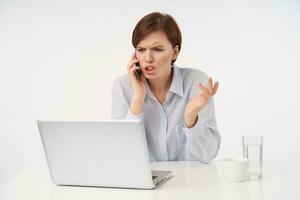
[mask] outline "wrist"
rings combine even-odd
[[[132,103],[134,101],[136,103],[143,103],[144,102],[145,96],[141,95],[143,96],[135,95],[137,96],[133,96],[131,100]]]
[[[198,115],[195,119],[187,121],[185,121],[185,124],[187,128],[191,128],[195,126],[198,120]]]
[[[191,128],[194,127],[198,120],[198,115],[196,114],[197,115],[185,116],[185,124],[187,128]]]

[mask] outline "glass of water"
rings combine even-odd
[[[243,153],[243,158],[248,159],[249,161],[250,166],[249,167],[249,172],[250,178],[260,178],[262,177],[263,167],[263,136],[245,136],[247,135],[243,136],[242,135]]]

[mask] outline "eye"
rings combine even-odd
[[[142,48],[141,48],[139,48],[135,49],[139,52],[142,52],[146,50]]]
[[[164,50],[160,48],[156,48],[153,50],[158,51],[162,51]]]

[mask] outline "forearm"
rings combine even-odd
[[[185,118],[185,124],[187,128],[191,128],[194,127],[198,120],[198,112],[194,112],[190,113],[185,113],[184,120]]]
[[[138,97],[134,97],[131,99],[130,110],[133,114],[137,115],[141,113],[142,113],[144,104],[144,98]]]

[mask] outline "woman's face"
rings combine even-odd
[[[167,38],[166,34],[160,30],[155,32],[151,33],[147,36],[137,45],[136,50],[136,56],[139,61],[140,66],[143,73],[147,79],[152,79],[167,78],[170,73],[171,67],[171,61],[177,57],[178,53],[178,45],[174,49]]]

